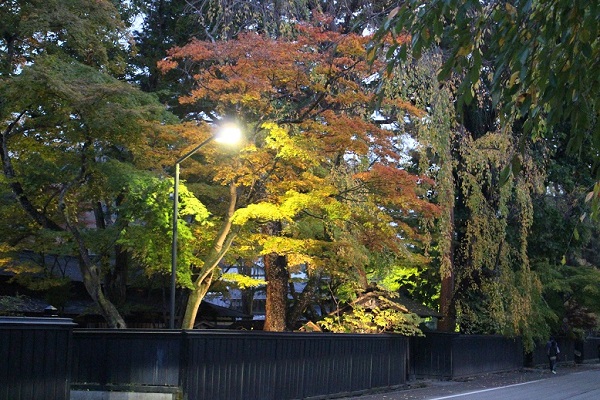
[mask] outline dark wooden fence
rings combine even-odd
[[[579,355],[576,353],[575,361],[580,362],[600,362],[600,337],[589,337],[584,341],[580,341],[576,342],[575,349],[580,353]]]
[[[0,400],[69,400],[69,389],[179,393],[179,398],[190,400],[210,399],[253,400],[323,398],[397,387],[406,383],[408,374],[416,378],[454,378],[520,368],[524,365],[523,348],[520,340],[494,336],[486,336],[431,333],[424,337],[408,338],[397,335],[353,335],[310,333],[282,333],[223,331],[74,330],[71,320],[56,318],[8,318],[0,319]],[[561,362],[600,361],[600,338],[589,338],[582,342],[560,339]],[[547,363],[543,343],[530,356],[533,364],[542,365]]]
[[[70,391],[70,373],[73,323],[70,319],[48,318],[0,317],[0,400],[68,400]]]
[[[574,363],[575,361],[575,341],[564,338],[556,338],[560,350],[559,361],[561,363],[569,362]],[[531,366],[540,366],[548,364],[548,360],[545,347],[547,343],[543,342],[542,343],[538,343],[532,353],[527,356],[525,364]]]
[[[182,331],[104,330],[76,330],[74,333],[72,375],[73,387],[78,389],[121,390],[127,391],[133,388],[142,390],[166,391],[179,387],[182,347]]]
[[[412,337],[410,344],[410,375],[416,378],[429,378],[448,379],[468,376],[478,374],[504,371],[517,369],[523,366],[523,347],[520,339],[512,339],[499,336],[446,334],[442,333],[429,333],[424,337]]]
[[[396,387],[406,383],[407,370],[408,338],[397,335],[352,335],[309,333],[285,333],[218,331],[142,331],[87,330],[74,332],[73,387],[80,389],[167,391],[179,386],[185,399],[270,400],[298,399],[365,392],[370,390]]]
[[[575,340],[558,337],[556,339],[559,346],[560,352],[558,359],[559,363],[573,363],[596,362],[600,362],[600,337],[589,337],[584,340]],[[548,364],[548,360],[545,347],[547,343],[538,343],[532,353],[526,356],[525,364],[531,366],[538,366]]]
[[[517,369],[523,367],[523,346],[520,338],[509,338],[500,336],[474,335],[470,336],[464,335],[460,335],[453,340],[453,373],[452,377],[461,377],[470,376],[482,373],[490,373]]]

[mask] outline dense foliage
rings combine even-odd
[[[481,1],[409,1],[393,9],[378,33],[379,43],[388,58],[388,71],[413,65],[413,58],[426,63],[432,51],[441,55],[436,68],[430,73],[454,101],[452,121],[431,119],[445,129],[447,141],[421,140],[432,149],[436,165],[451,162],[452,175],[438,181],[454,193],[445,222],[441,226],[440,237],[453,238],[441,240],[442,282],[441,307],[447,317],[444,328],[452,330],[456,325],[465,332],[516,334],[523,335],[527,345],[547,335],[549,330],[564,334],[595,328],[594,318],[569,318],[575,307],[569,275],[584,274],[594,282],[598,267],[580,268],[591,264],[584,258],[570,258],[573,241],[563,242],[554,254],[539,250],[541,242],[536,235],[544,213],[554,214],[561,203],[569,197],[577,209],[562,215],[546,233],[559,231],[587,247],[574,220],[596,232],[599,224],[593,218],[598,210],[598,184],[593,185],[598,176],[597,74],[598,64],[597,6],[585,2]],[[579,159],[578,175],[566,185],[566,175],[557,179],[554,169],[569,159]],[[389,45],[383,39],[389,34],[401,38],[408,36],[412,39]],[[561,242],[557,235],[549,241],[555,245]],[[422,100],[424,92],[417,92],[414,97]],[[550,289],[553,285],[563,286],[562,290]],[[444,227],[451,229],[444,235]]]
[[[124,328],[125,322],[114,304],[124,301],[128,269],[127,253],[117,241],[132,221],[121,217],[120,207],[142,207],[138,199],[131,195],[138,179],[145,175],[144,166],[160,160],[160,149],[150,150],[150,146],[159,146],[164,121],[174,120],[153,97],[118,79],[125,69],[128,48],[122,40],[127,34],[116,10],[110,2],[32,2],[3,2],[0,6],[2,21],[0,89],[1,153],[3,173],[3,239],[3,250],[17,259],[23,250],[33,251],[38,257],[30,257],[33,263],[16,264],[12,271],[34,277],[41,273],[47,285],[55,286],[45,264],[48,255],[76,257],[86,290],[110,326]]]
[[[173,165],[176,159],[213,134],[221,123],[233,120],[243,127],[245,142],[229,150],[211,142],[183,163],[179,214],[178,285],[183,327],[193,328],[200,303],[208,291],[254,287],[265,282],[242,276],[246,265],[260,265],[266,273],[266,330],[293,330],[301,321],[322,319],[321,326],[333,331],[418,333],[419,320],[398,305],[387,302],[369,308],[355,303],[375,283],[389,292],[398,292],[443,313],[442,330],[524,336],[527,346],[551,333],[580,336],[597,328],[599,308],[599,143],[598,117],[598,4],[584,1],[412,1],[336,2],[312,0],[262,1],[43,1],[0,1],[0,146],[3,173],[0,177],[0,267],[23,286],[46,295],[57,307],[66,304],[71,289],[65,265],[78,264],[87,292],[110,327],[125,327],[129,287],[167,289],[171,251]]]
[[[275,319],[278,331],[285,328],[288,269],[306,265],[311,273],[325,269],[327,273],[364,289],[368,284],[368,267],[375,262],[375,253],[380,258],[387,254],[387,261],[411,257],[406,245],[415,241],[418,232],[406,222],[412,213],[431,216],[436,210],[424,197],[426,181],[395,167],[402,155],[397,149],[397,131],[382,128],[371,118],[374,93],[368,80],[371,74],[365,45],[370,38],[353,34],[344,35],[305,24],[297,24],[293,39],[273,39],[254,33],[243,34],[234,40],[217,42],[195,41],[181,48],[174,48],[160,66],[166,70],[179,68],[194,76],[197,83],[189,95],[182,97],[181,102],[195,104],[197,109],[207,116],[229,115],[245,126],[248,143],[228,166],[217,164],[214,178],[223,185],[233,182],[239,207],[233,216],[233,226],[245,226],[259,253],[264,256],[268,282],[272,289],[279,277],[281,291],[267,296],[267,325]],[[379,111],[396,120],[406,113],[418,115],[420,111],[402,99],[389,97]],[[205,264],[196,283],[196,288],[204,288],[216,264]],[[277,317],[270,315],[271,300],[279,300]]]

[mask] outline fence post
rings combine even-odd
[[[184,394],[185,398],[188,398],[189,389],[187,385],[188,381],[189,363],[189,344],[190,338],[188,334],[185,330],[181,330],[179,335],[180,339],[179,370],[179,378],[178,385],[180,389]]]

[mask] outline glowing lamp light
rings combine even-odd
[[[229,122],[221,125],[215,135],[214,141],[223,144],[235,144],[240,142],[242,137],[242,133],[240,127],[234,123]]]

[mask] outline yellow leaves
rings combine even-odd
[[[252,220],[263,221],[290,221],[302,211],[313,208],[317,209],[326,206],[329,193],[327,189],[320,191],[316,190],[309,193],[300,193],[293,190],[288,191],[282,198],[282,200],[279,204],[264,202],[249,205],[236,211],[233,220],[235,224],[242,225]]]
[[[14,249],[7,243],[0,243],[0,268],[1,268],[9,264],[13,259],[10,255],[10,254]]]
[[[262,123],[262,128],[268,131],[268,135],[265,141],[267,147],[276,151],[276,157],[287,160],[296,160],[306,164],[306,167],[317,164],[318,160],[315,156],[313,149],[303,148],[300,143],[301,137],[299,136],[291,137],[287,129],[280,126],[272,122]]]
[[[386,332],[393,332],[409,336],[422,336],[423,334],[418,326],[422,321],[417,315],[409,312],[402,306],[398,304],[390,305],[382,301],[380,306],[374,306],[352,305],[351,309],[339,315],[333,316],[329,316],[318,322],[319,325],[330,332],[343,333],[380,334]]]
[[[468,262],[460,278],[464,285],[470,284],[473,291],[479,291],[485,295],[486,300],[480,311],[475,313],[480,319],[485,315],[494,331],[517,335],[530,323],[532,312],[531,308],[540,292],[540,287],[535,274],[529,269],[528,248],[528,237],[533,220],[532,191],[532,182],[521,175],[531,174],[526,151],[519,152],[512,136],[506,132],[489,132],[475,140],[467,136],[462,144],[461,156],[462,166],[459,172],[464,204],[466,205],[469,215],[460,250]],[[504,184],[499,183],[499,176],[504,167],[515,161],[515,157],[519,157],[519,162],[525,172],[513,177]],[[470,300],[460,300],[466,308],[471,306]],[[472,280],[472,276],[478,276],[477,282]]]
[[[233,223],[237,225],[242,225],[247,223],[252,220],[257,220],[263,222],[277,220],[283,220],[284,217],[277,205],[272,203],[262,202],[263,203],[251,204],[246,207],[236,210],[233,219]]]
[[[479,171],[484,169],[488,169],[490,165],[497,167],[503,167],[509,161],[510,157],[514,150],[511,136],[501,132],[490,132],[474,141],[465,142],[463,153],[469,169]]]
[[[300,239],[278,236],[268,236],[266,235],[259,238],[259,242],[262,247],[261,254],[264,255],[275,253],[287,257],[288,264],[293,265],[299,265],[303,263],[312,263],[312,258],[307,254],[312,252],[313,248],[321,248],[321,244],[320,241],[312,239]]]
[[[511,75],[507,84],[507,88],[512,88],[514,85],[519,83],[519,79],[520,71],[516,71]]]
[[[466,56],[472,52],[473,50],[473,45],[469,43],[470,44],[466,44],[458,49],[457,56],[462,57]]]
[[[297,215],[300,211],[311,207],[311,205],[315,204],[316,197],[314,193],[308,194],[304,194],[293,191],[288,191],[281,206],[282,213],[285,215],[293,216]]]
[[[180,60],[197,82],[191,94],[181,100],[222,115],[233,110],[250,125],[247,146],[231,160],[223,158],[209,166],[213,182],[235,182],[242,201],[255,202],[234,211],[233,223],[253,230],[268,222],[281,221],[284,228],[279,237],[253,236],[252,245],[260,245],[262,254],[274,253],[285,255],[290,265],[305,263],[316,266],[328,258],[331,269],[367,265],[371,251],[394,251],[415,235],[406,233],[413,228],[392,215],[396,210],[417,213],[427,208],[419,202],[415,180],[394,174],[394,191],[383,190],[390,182],[382,172],[379,185],[359,181],[352,173],[369,167],[371,159],[381,159],[390,164],[399,157],[393,144],[395,133],[381,128],[371,118],[374,99],[371,86],[378,76],[374,76],[366,59],[366,37],[328,32],[308,26],[299,28],[297,41],[275,40],[255,34],[245,34],[225,43],[203,44],[196,42],[170,53],[171,60]],[[386,108],[396,114],[424,115],[423,111],[402,100],[387,99]],[[187,173],[198,174],[199,168],[191,163]],[[211,161],[212,149],[208,148],[201,153]],[[248,193],[255,197],[247,200],[241,196]],[[164,60],[165,67],[172,67],[168,60]],[[345,162],[351,156],[356,162]]]
[[[11,259],[4,259],[0,261],[0,266],[2,266],[4,271],[18,275],[34,275],[42,273],[43,271],[42,267],[34,263],[30,262],[26,262],[10,263]]]
[[[260,94],[255,92],[256,93],[247,93],[242,96],[239,102],[243,105],[247,105],[260,100]]]
[[[285,257],[288,268],[292,271],[307,268],[310,270],[320,269],[323,264],[324,249],[326,249],[329,244],[317,239],[292,237],[288,236],[273,236],[266,234],[256,234],[247,237],[241,250],[253,256],[277,254]]]
[[[258,279],[237,273],[225,273],[221,276],[221,280],[226,282],[233,283],[237,288],[245,289],[257,287],[266,284],[266,281],[262,279]]]

